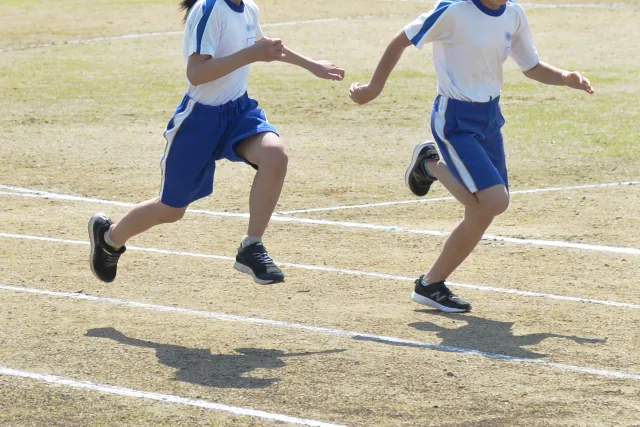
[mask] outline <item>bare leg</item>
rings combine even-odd
[[[431,161],[427,162],[427,167],[430,175],[438,179],[443,186],[460,202],[467,207],[471,206],[472,207],[478,205],[478,200],[475,195],[468,190],[465,185],[456,178],[445,163],[441,160],[439,161]]]
[[[453,272],[468,257],[479,242],[482,236],[493,220],[493,217],[487,217],[476,215],[470,212],[468,207],[464,218],[454,230],[448,238],[441,253],[433,266],[425,276],[425,280],[430,283],[446,280]]]
[[[153,227],[160,224],[175,222],[181,219],[184,215],[186,208],[175,208],[165,205],[157,198],[140,203],[132,208],[122,219],[113,226],[109,235],[110,239],[119,246],[123,246],[129,239],[148,230]]]
[[[269,222],[274,211],[282,190],[287,170],[288,160],[282,140],[276,135],[272,133],[263,133],[245,140],[238,148],[238,154],[259,167],[258,171],[255,176],[250,195],[250,216],[247,235],[254,237],[262,237],[267,228]]]
[[[469,255],[477,245],[495,217],[501,214],[508,208],[509,196],[505,186],[499,185],[480,191],[474,195],[467,190],[460,182],[451,186],[470,204],[465,204],[465,216],[462,221],[454,230],[449,237],[440,255],[431,269],[425,276],[425,280],[430,283],[446,280],[462,263]],[[441,167],[438,172],[444,177],[448,176]],[[472,198],[467,197],[458,187],[462,187]],[[447,170],[448,174],[456,181],[451,172]]]

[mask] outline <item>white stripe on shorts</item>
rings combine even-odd
[[[444,130],[446,125],[446,113],[448,105],[448,97],[440,96],[434,122],[434,127],[438,137],[445,143],[449,155],[454,165],[447,165],[455,167],[461,177],[463,182],[470,192],[475,193],[478,191],[477,187],[471,175],[453,146],[445,136]]]
[[[161,180],[160,199],[162,199],[165,184],[166,164],[173,142],[177,133],[184,122],[192,113],[196,104],[195,100],[189,99],[185,110],[175,115],[173,119],[173,127],[165,132],[164,136],[167,142],[164,154],[161,163]]]

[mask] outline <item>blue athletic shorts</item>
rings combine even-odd
[[[508,189],[508,175],[501,128],[506,124],[499,105],[499,97],[485,103],[475,103],[456,100],[442,96],[438,96],[435,101],[431,121],[432,132],[437,142],[444,161],[457,178],[461,182],[473,193],[483,190],[496,185],[503,185]]]
[[[167,144],[161,163],[162,177],[160,196],[162,203],[171,207],[182,208],[199,199],[212,194],[216,161],[222,159],[250,164],[247,160],[240,157],[236,151],[237,146],[246,139],[257,134],[268,132],[278,134],[277,129],[269,123],[263,110],[258,107],[258,102],[245,94],[239,98],[220,106],[210,106],[197,103],[186,94],[168,125],[165,134]]]

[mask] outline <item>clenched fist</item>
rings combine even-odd
[[[284,54],[284,47],[282,40],[265,37],[255,43],[251,48],[255,61],[270,62],[283,58]]]

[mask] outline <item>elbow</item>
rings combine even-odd
[[[528,78],[534,80],[539,81],[539,77],[540,75],[539,70],[541,69],[540,62],[539,62],[531,68],[526,71],[523,71],[523,75]]]
[[[525,71],[524,70],[523,75],[529,79],[535,80],[534,76],[533,78],[533,73],[530,72],[530,69],[529,71]]]
[[[196,71],[189,67],[188,66],[186,75],[187,79],[191,85],[196,86],[200,85],[204,83],[205,83]]]

